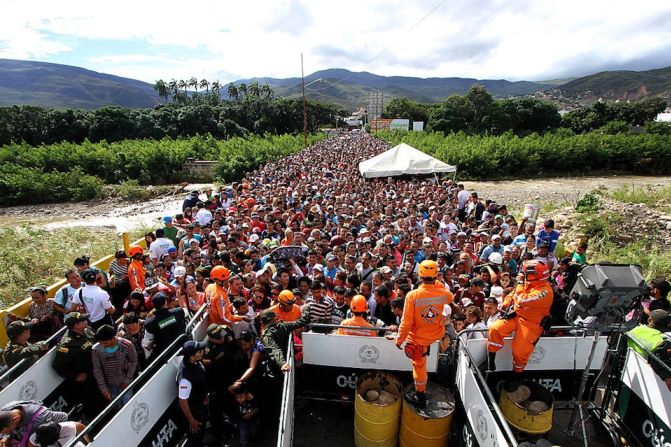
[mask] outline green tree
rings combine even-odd
[[[158,94],[161,98],[164,98],[164,101],[167,103],[169,92],[168,84],[161,79],[160,79],[155,82],[154,86],[154,90],[156,90]]]
[[[230,83],[227,88],[227,92],[229,97],[237,101],[239,100],[240,92],[237,85],[233,83]]]

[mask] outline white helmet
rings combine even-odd
[[[493,264],[500,265],[503,263],[503,258],[501,254],[497,252],[493,252],[488,258],[488,261]]]

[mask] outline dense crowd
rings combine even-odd
[[[568,245],[560,257],[555,254],[560,234],[552,219],[530,219],[512,215],[504,204],[482,198],[453,180],[430,177],[401,177],[364,180],[358,172],[358,163],[389,148],[385,143],[361,133],[327,138],[297,154],[266,165],[239,182],[218,189],[189,193],[179,214],[163,217],[161,227],[146,235],[147,251],[138,245],[117,253],[107,272],[90,266],[88,258],[80,257],[64,275],[68,283],[49,300],[43,287],[32,288],[29,317],[8,324],[9,343],[4,355],[9,367],[26,358],[25,368],[46,349],[45,340],[65,325],[68,331],[60,341],[53,368],[70,384],[69,398],[85,403],[85,414],[93,415],[120,394],[147,365],[184,333],[187,322],[205,305],[208,309],[207,339],[183,344],[184,361],[178,379],[178,393],[193,445],[202,445],[208,418],[215,434],[225,436],[222,417],[238,424],[242,446],[257,434],[260,420],[273,418],[261,397],[276,394],[282,373],[290,368],[286,361],[288,340],[293,339],[300,360],[300,332],[309,323],[340,325],[339,334],[388,336],[398,330],[406,295],[419,285],[418,268],[424,259],[438,262],[438,280],[454,295],[454,302],[445,309],[446,335],[440,342],[440,351],[448,351],[457,337],[474,338],[487,337],[487,328],[502,315],[502,301],[515,288],[524,260],[539,260],[550,268],[555,295],[553,316],[561,315],[561,305],[586,259],[587,244],[582,240]],[[654,281],[644,312],[668,309],[669,282]],[[23,429],[2,430],[17,439],[24,435],[30,415],[23,411]],[[18,403],[0,410],[0,426],[9,427],[3,419]],[[312,330],[335,331],[336,327],[320,326]],[[61,434],[68,423],[52,417],[61,424]],[[36,419],[28,425],[37,428]]]

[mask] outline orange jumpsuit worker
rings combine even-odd
[[[226,268],[222,266],[215,266],[210,273],[210,278],[215,282],[207,286],[205,290],[205,295],[206,299],[209,304],[209,318],[210,324],[224,324],[230,327],[236,321],[243,321],[246,317],[233,314],[230,307],[230,302],[227,295],[227,282],[230,276],[230,271]]]
[[[358,328],[374,328],[374,326],[367,321],[365,317],[368,310],[368,302],[363,295],[355,295],[352,299],[350,306],[351,311],[354,316],[344,320],[339,324],[342,326],[348,326],[357,327],[357,329],[347,329],[342,327],[338,328],[337,333],[339,335],[377,336],[376,331],[372,331]]]
[[[396,344],[400,350],[404,341],[408,340],[404,350],[406,355],[412,362],[415,391],[407,397],[418,406],[424,406],[426,402],[425,390],[428,378],[426,367],[426,357],[429,352],[430,345],[443,338],[445,330],[444,326],[443,309],[453,301],[453,294],[436,280],[438,269],[437,262],[430,260],[424,260],[420,265],[418,271],[422,284],[416,289],[407,294]]]
[[[302,313],[299,306],[295,304],[296,299],[293,293],[288,290],[284,290],[279,294],[278,299],[279,303],[269,308],[275,313],[278,321],[287,322],[295,322],[301,317]]]
[[[514,331],[515,335],[512,342],[513,366],[513,372],[522,373],[535,347],[536,343],[544,331],[541,320],[550,315],[550,310],[553,300],[553,290],[548,280],[550,271],[547,265],[539,261],[532,260],[523,262],[522,271],[525,279],[523,284],[518,284],[515,289],[504,301],[503,306],[508,307],[508,311],[498,320],[490,326],[488,340],[488,370],[495,371],[495,353],[503,347],[504,338]]]
[[[132,258],[128,268],[128,277],[130,286],[132,291],[139,290],[144,292],[145,286],[145,279],[146,273],[143,261],[143,256],[144,252],[142,247],[137,245],[133,245],[129,247],[129,256]]]

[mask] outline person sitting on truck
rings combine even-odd
[[[353,316],[342,321],[340,326],[347,326],[356,327],[356,329],[348,329],[344,327],[339,327],[336,333],[340,335],[376,336],[378,332],[361,328],[375,328],[372,324],[367,321],[366,316],[368,309],[368,302],[363,295],[357,295],[352,298],[350,310]]]
[[[649,353],[652,353],[668,366],[671,367],[671,316],[666,310],[656,309],[650,313],[648,324],[638,326],[627,333],[628,337],[634,340],[628,340],[628,346],[645,358],[648,359],[653,369],[666,384],[671,392],[671,375],[664,366],[649,358]]]

